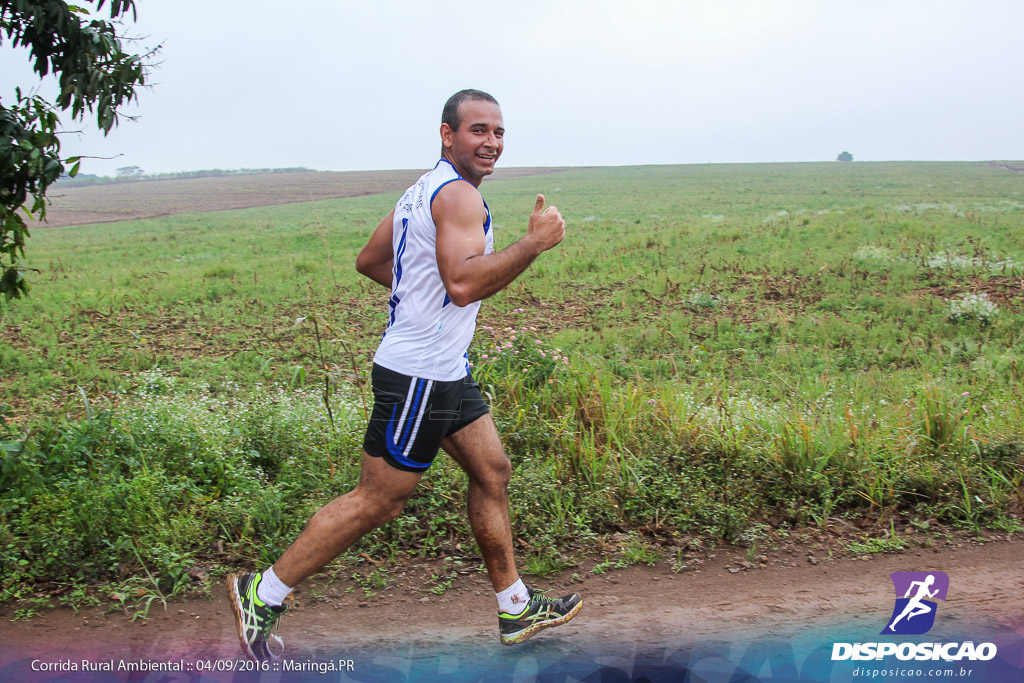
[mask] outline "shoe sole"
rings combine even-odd
[[[227,582],[230,605],[235,618],[236,628],[241,648],[248,659],[252,661],[258,661],[245,637],[244,621],[242,615],[242,609],[241,598],[238,592],[238,583],[243,574],[233,573],[228,575]]]
[[[583,605],[584,600],[581,598],[579,603],[569,612],[562,616],[556,619],[534,624],[521,631],[508,635],[501,634],[501,642],[505,645],[512,645],[520,643],[530,638],[543,629],[564,624],[571,620],[579,611]]]

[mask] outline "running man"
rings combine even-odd
[[[371,377],[375,403],[364,438],[361,476],[357,487],[317,511],[298,538],[271,567],[260,573],[230,574],[227,586],[243,651],[251,660],[279,658],[284,643],[273,631],[291,591],[368,532],[396,518],[441,447],[468,475],[468,518],[497,596],[500,640],[507,645],[522,642],[541,629],[565,623],[577,614],[584,600],[576,593],[554,600],[524,585],[515,566],[507,493],[511,467],[486,404],[470,373],[466,353],[474,332],[480,301],[502,290],[524,271],[538,255],[562,242],[566,224],[555,206],[544,209],[544,196],[538,195],[524,238],[494,253],[491,214],[478,189],[502,153],[504,128],[500,107],[494,98],[479,90],[463,90],[450,97],[443,110],[441,127],[441,160],[402,195],[394,210],[380,222],[356,260],[357,271],[392,290],[388,305],[389,322],[375,356]]]
[[[907,622],[914,617],[931,612],[933,608],[922,602],[923,598],[933,598],[939,591],[938,587],[933,591],[929,591],[929,587],[933,585],[935,581],[935,575],[929,574],[924,581],[917,581],[911,582],[906,593],[903,597],[908,598],[916,585],[917,587],[917,592],[909,601],[900,615],[896,617],[888,627],[888,630],[895,632],[894,626],[906,616]]]

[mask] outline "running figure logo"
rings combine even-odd
[[[896,594],[895,606],[887,626],[880,634],[920,635],[928,632],[933,626],[938,604],[932,599],[946,600],[949,583],[949,578],[944,572],[895,572],[890,575],[893,582]]]

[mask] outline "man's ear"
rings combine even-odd
[[[454,135],[454,132],[448,123],[442,123],[440,129],[440,134],[442,141],[442,145],[447,148],[452,146],[452,139]]]

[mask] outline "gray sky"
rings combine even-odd
[[[150,88],[128,112],[141,117],[114,130],[107,139],[96,133],[65,136],[65,153],[120,157],[109,161],[85,160],[82,172],[112,175],[118,166],[137,165],[149,173],[216,168],[304,166],[324,170],[423,168],[437,160],[440,110],[448,95],[466,86],[487,90],[502,103],[507,134],[501,166],[599,165],[831,160],[847,149],[859,160],[949,160],[1024,159],[1024,63],[1019,32],[1024,23],[1024,3],[1019,0],[695,0],[687,2],[624,0],[411,1],[275,0],[138,0],[138,22],[128,27],[131,34],[147,36],[141,46],[163,43]],[[14,51],[6,43],[0,50],[0,96],[8,103],[15,87],[36,84],[25,50]]]

